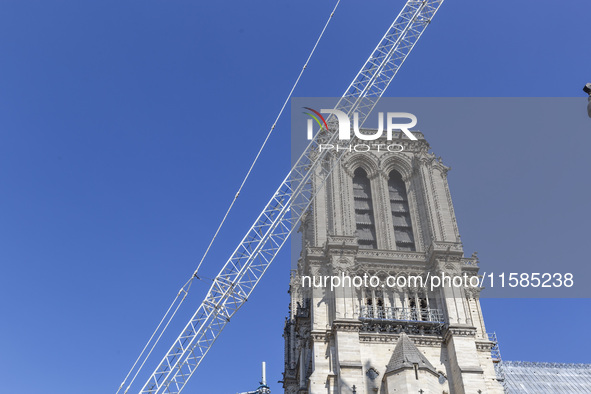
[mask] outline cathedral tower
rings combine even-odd
[[[429,151],[429,146],[421,133],[413,132],[418,140],[411,140],[404,135],[395,136],[395,141],[375,140],[374,144],[398,143],[405,148],[400,152],[390,152],[376,145],[368,152],[346,151],[325,182],[316,181],[316,199],[301,224],[303,246],[297,268],[292,274],[290,286],[290,313],[285,326],[285,369],[283,382],[286,393],[339,394],[447,393],[452,394],[503,393],[502,385],[497,380],[491,355],[492,342],[488,339],[479,302],[479,288],[468,286],[443,286],[431,281],[433,277],[472,277],[478,274],[478,261],[475,255],[468,258],[464,255],[447,181],[448,168]],[[323,168],[331,168],[339,155],[335,152]]]

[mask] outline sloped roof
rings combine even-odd
[[[567,393],[571,394],[578,393],[591,393],[591,364],[577,364],[555,363],[535,362],[503,361],[503,367],[508,393],[513,394],[520,394],[541,393],[548,394]]]
[[[413,364],[418,364],[418,367],[422,369],[427,369],[435,373],[435,369],[429,361],[418,349],[409,337],[404,333],[402,333],[397,343],[387,367],[386,372],[387,373],[404,368],[413,368]]]

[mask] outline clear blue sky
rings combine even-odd
[[[0,248],[0,368],[4,393],[113,393],[172,298],[194,268],[305,59],[334,3],[319,0],[294,2],[112,1],[95,2],[6,0],[0,3]],[[393,96],[510,96],[581,96],[583,83],[591,81],[588,19],[591,3],[587,0],[569,2],[509,0],[487,1],[447,0],[386,94]],[[267,360],[272,391],[279,394],[283,357],[282,327],[288,304],[289,251],[283,251],[249,301],[224,332],[186,390],[190,393],[231,393],[256,389],[261,361]],[[591,345],[573,330],[589,327],[589,299],[545,300],[483,300],[487,328],[499,334],[504,359],[590,363]],[[344,0],[299,87],[296,96],[340,96],[404,2]],[[433,143],[433,149],[454,167],[449,177],[466,253],[479,249],[482,260],[497,258],[505,243],[528,258],[528,249],[547,245],[542,233],[559,230],[545,220],[527,228],[532,244],[514,245],[519,240],[494,238],[510,226],[499,217],[520,218],[521,212],[463,196],[474,173],[443,146]],[[213,277],[289,168],[289,119],[285,116],[202,271]],[[566,175],[560,187],[569,196],[589,189],[589,179]],[[563,246],[565,262],[586,254],[583,236]],[[208,285],[196,283],[190,303],[197,304]],[[476,150],[485,140],[476,135],[465,144],[466,152]],[[566,215],[560,224],[567,225],[578,218]],[[518,201],[527,201],[527,188],[523,188]],[[536,159],[543,164],[548,156],[541,152]],[[573,198],[570,204],[583,204],[585,199]],[[502,187],[504,179],[500,176],[492,180]],[[575,263],[588,264],[588,256]]]

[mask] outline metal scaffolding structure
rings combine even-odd
[[[505,372],[497,337],[495,332],[491,333],[487,333],[488,338],[493,344],[491,351],[491,357],[493,362],[496,375],[498,380],[502,385],[506,393],[508,393],[507,383],[505,377]]]

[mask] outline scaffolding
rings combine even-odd
[[[500,350],[497,337],[495,332],[487,334],[489,341],[493,343],[491,350],[491,356],[493,363],[497,379],[502,385],[504,389],[505,393],[508,393],[507,383],[505,377],[505,372]]]

